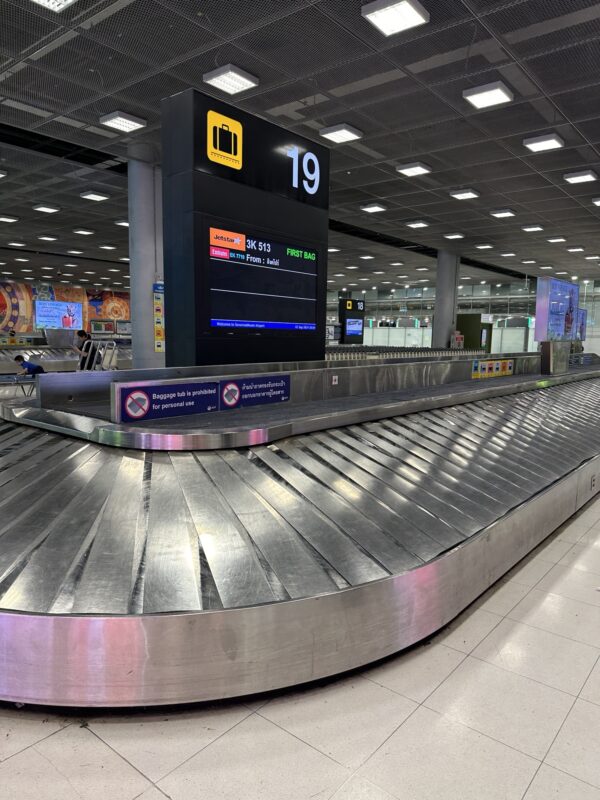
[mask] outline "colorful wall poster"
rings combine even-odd
[[[552,278],[538,278],[537,285],[535,338],[537,342],[549,341],[569,341],[576,338],[579,297],[579,288],[577,284]]]

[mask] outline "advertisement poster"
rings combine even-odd
[[[153,286],[154,342],[154,351],[160,353],[165,352],[165,329],[164,306],[164,282],[156,282]]]
[[[360,337],[363,333],[363,318],[357,318],[355,319],[346,319],[346,336],[356,336]]]
[[[551,278],[539,278],[537,286],[535,338],[537,342],[550,341],[569,341],[576,338],[578,314],[579,294],[579,288],[576,284]]]
[[[577,340],[582,341],[586,341],[587,331],[587,310],[583,308],[579,308],[578,310],[577,331],[576,336]]]
[[[60,329],[77,331],[83,327],[83,317],[82,304],[74,302],[61,302],[49,300],[35,300],[35,328],[39,330],[48,329]]]

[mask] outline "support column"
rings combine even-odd
[[[133,368],[159,368],[165,366],[165,354],[154,352],[154,327],[153,284],[163,280],[162,199],[162,188],[161,169],[155,165],[155,153],[152,145],[134,144],[129,147],[128,177],[130,293],[132,329]]]
[[[457,302],[458,286],[460,263],[460,256],[454,254],[447,251],[438,250],[437,267],[436,294],[433,318],[432,343],[432,348],[445,348],[449,347],[452,333],[456,330]]]

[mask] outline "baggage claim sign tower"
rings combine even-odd
[[[163,208],[165,271],[166,366],[201,365],[324,359],[329,185],[329,152],[325,147],[191,89],[163,101]]]

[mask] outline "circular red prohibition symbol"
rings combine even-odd
[[[221,395],[223,403],[229,408],[234,408],[239,402],[241,398],[241,391],[238,385],[234,382],[229,382],[222,389]]]
[[[125,404],[125,408],[128,416],[134,419],[140,419],[146,416],[150,408],[150,400],[148,395],[144,392],[140,390],[134,390],[126,397]]]

